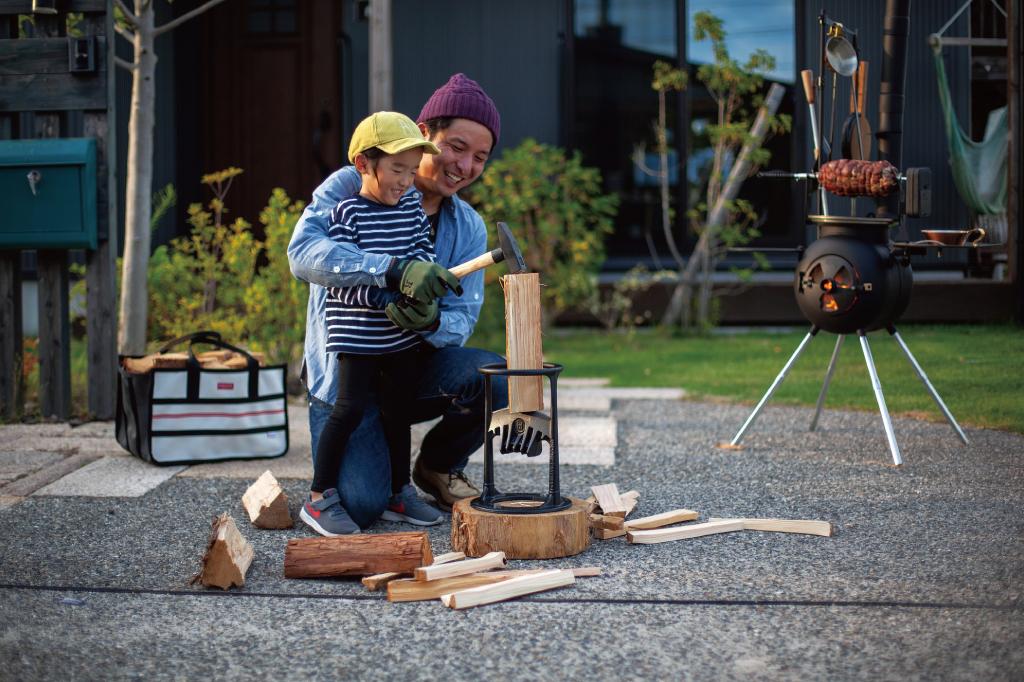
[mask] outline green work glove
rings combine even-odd
[[[385,314],[395,325],[403,329],[414,331],[422,331],[429,330],[438,322],[440,314],[439,307],[436,299],[426,303],[422,303],[413,299],[404,299],[394,303],[389,303],[385,308]]]
[[[458,279],[449,271],[442,266],[435,263],[414,260],[412,261],[396,261],[388,271],[385,277],[390,287],[397,290],[403,295],[423,303],[427,303],[444,296],[449,289],[458,295],[462,295],[462,288]]]

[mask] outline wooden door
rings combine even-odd
[[[243,168],[245,174],[235,179],[227,199],[230,216],[243,216],[261,232],[258,217],[274,187],[283,187],[293,199],[308,201],[313,189],[345,158],[339,147],[339,73],[337,40],[340,29],[340,3],[336,0],[230,0],[215,8],[201,30],[201,100],[202,161],[204,174],[232,166]]]

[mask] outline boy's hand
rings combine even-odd
[[[385,277],[389,286],[397,290],[402,294],[421,303],[428,303],[443,296],[450,290],[461,296],[463,290],[459,281],[450,271],[434,262],[415,261],[397,261],[387,272]]]
[[[385,308],[385,314],[395,325],[403,329],[414,331],[423,331],[431,329],[438,322],[440,314],[437,300],[432,300],[428,303],[422,303],[413,299],[405,299],[396,303],[389,303]]]

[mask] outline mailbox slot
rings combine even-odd
[[[97,248],[97,234],[96,141],[90,138],[9,140],[0,141],[0,249],[52,249]]]

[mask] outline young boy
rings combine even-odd
[[[329,289],[325,309],[327,336],[326,351],[339,354],[338,398],[320,438],[315,458],[312,488],[299,517],[321,535],[332,536],[360,532],[341,504],[336,488],[343,452],[376,388],[391,460],[392,498],[381,518],[427,526],[442,522],[440,511],[419,499],[410,481],[410,419],[407,397],[420,372],[422,341],[418,333],[397,327],[391,320],[395,307],[411,306],[429,325],[437,320],[437,300],[426,302],[400,298],[395,292],[372,286]],[[378,112],[363,120],[354,131],[348,156],[362,177],[361,191],[340,202],[331,213],[330,238],[356,244],[364,251],[393,256],[392,264],[413,260],[432,262],[436,259],[429,234],[430,226],[417,191],[409,193],[423,153],[438,154],[440,149],[424,137],[414,121],[397,112]]]

